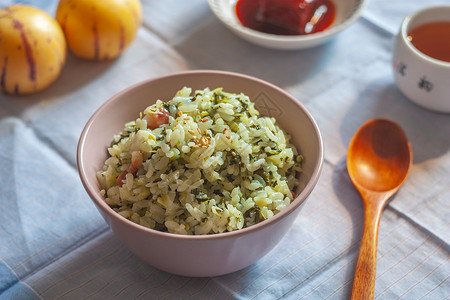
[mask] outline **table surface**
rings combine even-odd
[[[349,299],[363,225],[363,205],[347,174],[346,153],[349,142],[355,131],[366,121],[373,118],[387,118],[400,123],[411,141],[414,157],[413,169],[405,184],[385,208],[380,224],[375,299],[450,299],[450,115],[432,112],[415,105],[404,97],[395,85],[391,65],[393,39],[404,16],[425,5],[448,3],[448,0],[369,0],[359,20],[326,44],[312,49],[297,51],[285,51],[266,49],[240,39],[220,23],[210,10],[206,0],[142,0],[144,21],[133,44],[119,59],[111,62],[91,62],[80,60],[69,54],[66,65],[59,79],[45,91],[25,97],[16,97],[0,94],[0,246],[0,299],[211,299]],[[81,131],[88,119],[100,105],[120,90],[145,79],[180,71],[194,69],[211,69],[232,71],[251,75],[278,85],[301,101],[316,119],[323,136],[325,147],[324,168],[318,183],[290,231],[272,251],[251,266],[231,274],[212,278],[188,278],[165,273],[145,264],[128,251],[106,225],[82,187],[76,167],[76,148]],[[18,2],[38,5],[54,16],[57,0],[27,1],[1,0],[1,7]]]

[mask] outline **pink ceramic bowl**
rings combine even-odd
[[[290,228],[300,211],[302,205],[313,190],[318,180],[323,162],[323,142],[318,126],[310,114],[301,103],[278,87],[259,79],[234,73],[215,71],[190,71],[152,79],[137,84],[117,94],[100,107],[86,124],[79,141],[77,155],[78,169],[83,185],[102,216],[115,234],[134,254],[147,263],[159,269],[179,275],[201,277],[216,276],[237,271],[253,263],[270,251],[277,244]],[[243,92],[250,97],[262,114],[275,117],[282,128],[292,136],[292,141],[304,157],[303,171],[299,178],[301,189],[293,203],[280,213],[265,221],[238,231],[202,236],[186,236],[162,232],[143,227],[120,216],[107,205],[99,193],[100,187],[96,178],[96,172],[102,168],[113,135],[121,131],[125,123],[136,118],[143,109],[152,104],[158,99],[170,99],[184,86],[198,89],[222,87],[225,91],[237,93]]]

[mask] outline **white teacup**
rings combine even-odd
[[[419,105],[432,110],[441,112],[450,113],[450,62],[436,59],[424,54],[415,47],[408,38],[408,34],[410,30],[420,25],[427,23],[441,21],[450,22],[450,5],[443,5],[424,8],[405,18],[401,25],[401,27],[396,39],[393,57],[393,67],[395,80],[401,92],[412,101]]]

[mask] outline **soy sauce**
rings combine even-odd
[[[423,24],[416,27],[411,30],[408,34],[408,38],[414,46],[416,48],[420,51],[426,55],[439,60],[447,62],[450,62],[450,22],[443,21],[441,22],[432,22]]]
[[[301,35],[310,34],[322,31],[329,27],[333,22],[335,18],[335,6],[331,0],[238,0],[236,4],[236,13],[239,20],[245,26],[261,32],[280,35]]]

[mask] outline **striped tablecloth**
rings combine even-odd
[[[79,60],[70,55],[60,79],[48,89],[40,93],[24,97],[0,96],[0,299],[344,299],[349,299],[363,223],[363,206],[359,195],[350,182],[346,168],[346,151],[352,135],[368,119],[382,117],[397,121],[409,136],[414,154],[414,165],[408,180],[387,206],[382,216],[379,234],[377,274],[375,292],[376,299],[450,299],[450,115],[431,112],[414,105],[401,94],[394,84],[391,62],[393,39],[404,16],[425,5],[448,3],[448,0],[369,0],[360,19],[325,45],[302,51],[279,51],[262,48],[241,40],[227,29],[214,17],[205,0],[143,0],[144,23],[131,47],[117,60],[110,62],[91,62]],[[148,78],[190,69],[214,69],[238,72],[258,77],[278,85],[293,95],[307,107],[316,119],[323,135],[325,146],[325,165],[318,184],[293,226],[277,247],[253,265],[232,274],[213,278],[187,278],[165,273],[145,264],[129,252],[111,232],[91,202],[80,182],[76,168],[76,146],[83,126],[96,109],[110,97],[124,88]],[[20,2],[39,6],[54,16],[57,0],[27,1],[1,0],[1,7]]]

